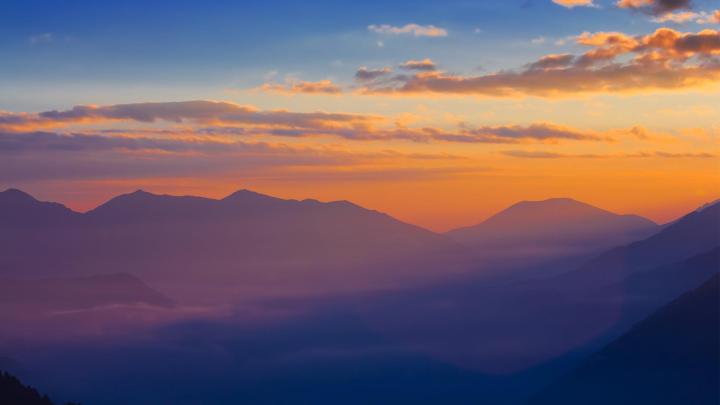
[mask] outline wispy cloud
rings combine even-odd
[[[563,159],[567,158],[574,159],[600,159],[623,158],[686,158],[693,159],[698,158],[702,159],[711,158],[716,158],[719,156],[711,153],[675,152],[667,152],[661,151],[628,153],[608,154],[570,154],[547,151],[527,150],[508,150],[500,152],[504,155],[517,158],[538,159]]]
[[[55,38],[53,34],[51,33],[43,33],[41,34],[33,35],[28,38],[28,42],[31,44],[37,44],[48,43],[52,42]]]
[[[447,30],[433,25],[422,25],[411,23],[403,26],[395,26],[386,24],[378,25],[369,25],[368,30],[373,33],[389,35],[411,35],[417,37],[444,37],[448,36]]]
[[[529,125],[472,126],[462,125],[454,131],[436,127],[410,127],[402,126],[385,117],[373,115],[315,112],[303,113],[280,110],[262,111],[250,106],[242,106],[226,102],[197,100],[182,102],[121,104],[105,106],[76,106],[68,110],[57,110],[35,113],[0,113],[0,130],[4,129],[7,133],[37,131],[46,128],[64,128],[77,132],[72,125],[112,123],[119,121],[145,123],[167,122],[180,124],[187,123],[192,124],[188,129],[190,135],[215,134],[249,136],[309,137],[326,136],[358,141],[404,140],[414,142],[493,143],[503,144],[532,142],[553,143],[564,140],[575,141],[613,141],[612,137],[605,134],[581,130],[551,123],[540,122]],[[168,133],[153,129],[153,133],[161,135]],[[96,138],[83,138],[94,143]]]
[[[597,6],[593,3],[593,0],[551,0],[555,3],[564,7],[570,8],[579,7],[579,6],[584,7],[593,7]]]
[[[434,71],[438,69],[436,65],[430,58],[426,58],[422,60],[409,60],[401,64],[400,68],[407,70],[426,71]]]
[[[290,94],[342,94],[342,88],[338,85],[329,80],[321,80],[316,82],[302,81],[292,81],[288,83],[267,83],[261,86],[262,91]]]
[[[691,22],[699,24],[720,24],[720,10],[716,10],[713,12],[705,12],[683,11],[663,14],[653,18],[652,21],[658,23],[670,23],[681,24]]]
[[[383,120],[381,116],[319,112],[301,113],[282,110],[260,110],[255,107],[219,101],[195,100],[176,102],[150,102],[101,106],[85,105],[76,106],[68,110],[55,110],[36,113],[16,113],[0,112],[0,129],[12,130],[41,127],[55,127],[71,124],[78,124],[108,121],[133,121],[145,123],[160,121],[180,123],[185,122],[227,124],[245,124],[257,126],[278,126],[298,128],[316,128],[346,126],[361,126]]]

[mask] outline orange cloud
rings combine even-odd
[[[492,143],[555,142],[562,140],[589,141],[613,141],[610,136],[549,123],[537,123],[526,126],[509,125],[505,126],[482,126],[476,127],[462,126],[456,130],[428,127],[417,128],[400,126],[391,127],[391,120],[381,116],[340,113],[300,113],[281,110],[263,111],[251,107],[225,102],[197,100],[196,101],[139,103],[102,106],[76,106],[68,110],[56,110],[37,113],[0,113],[0,130],[11,134],[20,131],[34,131],[44,128],[60,128],[82,123],[99,124],[105,122],[123,121],[128,122],[151,123],[162,121],[173,123],[187,123],[207,126],[203,128],[188,127],[187,131],[195,135],[240,136],[256,136],[302,137],[325,136],[361,141],[404,140],[414,142]],[[146,132],[136,128],[136,133],[140,132],[163,135],[169,132],[153,128]]]
[[[403,69],[409,70],[424,71],[434,71],[438,69],[436,65],[431,59],[427,58],[422,60],[408,60],[399,66]]]
[[[291,94],[342,94],[342,88],[329,80],[323,80],[315,82],[302,81],[283,84],[266,83],[260,88],[264,91]]]
[[[693,159],[698,158],[704,159],[709,158],[717,158],[718,155],[710,153],[695,153],[689,152],[683,153],[658,151],[652,152],[621,153],[617,154],[569,154],[546,151],[508,150],[500,152],[504,155],[517,158],[540,159],[561,159],[565,158],[588,159],[630,158],[689,158]]]
[[[667,13],[654,17],[651,21],[658,23],[665,23],[669,22],[679,24],[690,22],[693,22],[697,24],[720,24],[720,10],[716,10],[712,12],[699,11],[701,12],[687,11],[674,12]]]
[[[637,10],[654,15],[660,15],[680,9],[691,9],[691,0],[618,0],[616,4],[618,7]]]
[[[275,110],[261,111],[254,107],[219,101],[196,100],[176,102],[150,102],[102,106],[86,105],[76,106],[69,110],[56,110],[37,113],[16,113],[0,112],[0,129],[8,131],[58,127],[72,124],[93,123],[107,121],[133,121],[145,123],[164,121],[177,123],[188,122],[207,124],[228,125],[244,124],[255,126],[299,128],[327,128],[350,127],[359,128],[385,120],[381,116],[322,112],[300,113],[283,110]]]
[[[564,7],[571,8],[577,7],[580,6],[590,7],[595,6],[593,2],[593,0],[553,0],[553,2]]]
[[[463,76],[431,71],[408,75],[399,75],[377,81],[368,81],[360,91],[366,94],[443,94],[474,95],[498,97],[524,96],[528,95],[546,97],[572,94],[630,92],[692,88],[720,81],[720,31],[706,29],[696,33],[684,33],[666,28],[660,28],[651,34],[643,36],[632,36],[617,32],[585,33],[577,37],[577,43],[593,48],[580,55],[547,55],[519,70],[512,70],[477,76]]]

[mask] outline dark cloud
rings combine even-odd
[[[360,81],[369,81],[374,80],[392,73],[392,69],[388,67],[377,69],[370,69],[365,67],[361,67],[355,74],[355,78]]]
[[[648,14],[655,15],[660,15],[682,9],[692,9],[692,0],[618,0],[616,4],[618,7],[623,8],[639,10]]]
[[[343,125],[361,125],[380,120],[378,116],[320,112],[300,113],[281,110],[270,110],[262,111],[252,107],[226,102],[197,100],[193,101],[169,102],[151,102],[100,106],[80,105],[68,110],[55,110],[32,114],[0,113],[0,128],[50,126],[63,125],[73,123],[89,123],[115,120],[147,123],[162,121],[181,123],[187,121],[206,123],[239,123],[255,125],[300,127],[308,128]]]

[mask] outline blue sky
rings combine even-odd
[[[81,1],[11,1],[5,1],[0,19],[0,87],[6,94],[21,89],[39,96],[37,87],[48,83],[47,91],[66,92],[65,98],[54,93],[42,100],[0,96],[0,108],[7,110],[38,109],[85,101],[80,88],[105,88],[146,85],[151,96],[162,86],[169,96],[199,97],[223,88],[248,87],[261,83],[270,75],[300,75],[309,80],[351,77],[359,65],[382,66],[408,59],[430,58],[440,61],[445,69],[465,73],[479,69],[494,70],[517,67],[547,53],[572,50],[572,44],[562,48],[554,44],[557,40],[586,31],[646,32],[658,26],[641,15],[617,9],[609,2],[598,3],[602,7],[566,9],[546,0],[474,1],[272,1],[133,1],[111,2]],[[440,26],[448,31],[448,36],[441,38],[389,37],[369,32],[367,27],[372,24],[404,25],[409,23]]]

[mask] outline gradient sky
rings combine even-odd
[[[160,193],[222,196],[243,187],[287,198],[347,199],[437,231],[472,224],[519,200],[567,196],[622,213],[637,213],[663,223],[720,195],[720,5],[717,1],[623,0],[383,1],[175,1],[71,2],[12,0],[3,3],[0,31],[0,188],[16,187],[79,210],[89,209],[115,194],[141,188]]]

